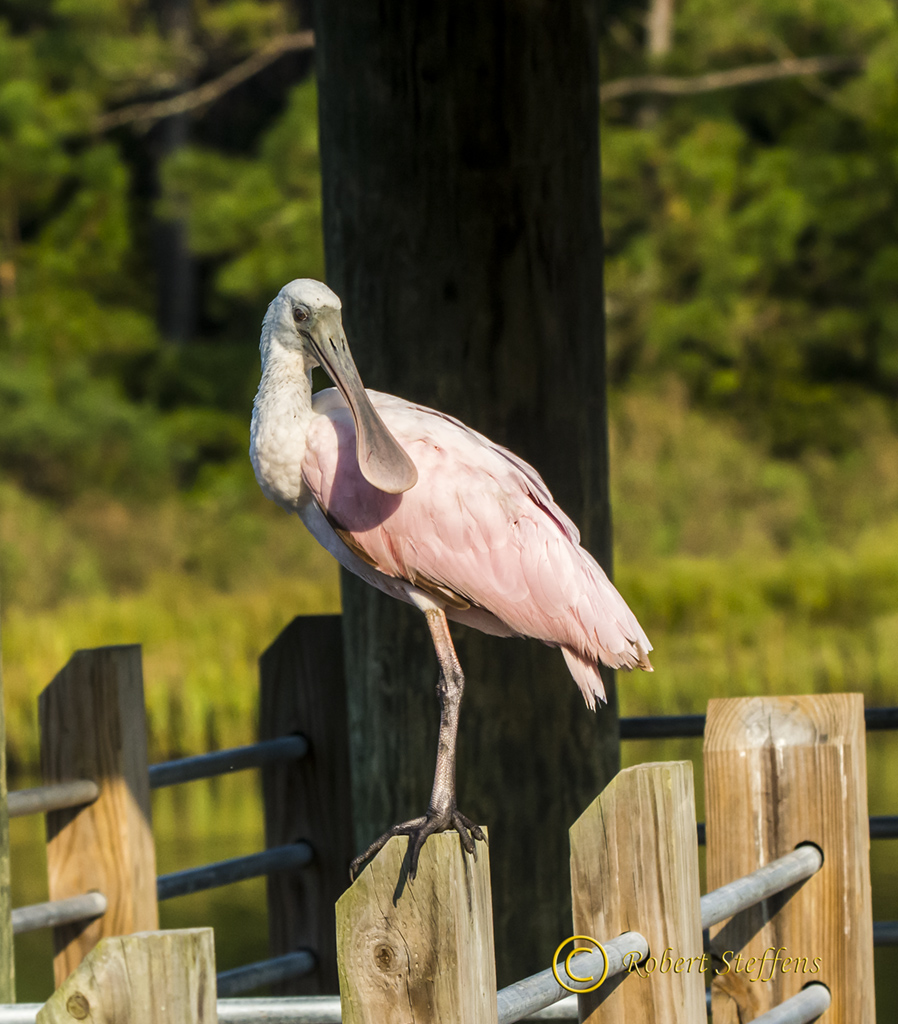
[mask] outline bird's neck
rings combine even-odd
[[[254,412],[266,416],[274,414],[279,416],[289,414],[296,418],[303,419],[311,412],[312,398],[311,366],[307,365],[304,355],[298,350],[284,347],[273,340],[261,347],[262,367],[261,379],[254,403]]]
[[[301,353],[274,344],[264,349],[261,381],[255,398],[252,421],[250,454],[257,478],[263,490],[270,498],[287,507],[295,508],[301,497],[302,486],[301,471],[309,426],[313,417],[311,368],[306,366]]]

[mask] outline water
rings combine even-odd
[[[159,790],[152,794],[154,834],[156,838],[157,873],[162,874],[264,849],[264,825],[258,772],[248,771]],[[220,889],[176,898],[160,904],[160,928],[214,926],[217,969],[220,971],[268,957],[265,879],[258,877]],[[35,816],[10,821],[12,891],[13,907],[47,900],[44,818]],[[24,1002],[45,1001],[53,990],[51,933],[45,930],[15,937],[17,1001]],[[16,780],[11,789],[36,784],[32,781]]]
[[[163,873],[261,850],[265,842],[258,772],[249,771],[156,791],[152,797],[158,873]],[[160,925],[164,928],[214,926],[218,970],[224,970],[268,956],[264,879],[253,879],[220,889],[167,901],[160,906]],[[14,907],[47,899],[44,825],[41,817],[14,819],[10,824]],[[870,814],[898,814],[898,733],[870,733],[867,738],[869,809]],[[18,1001],[36,1002],[45,1000],[53,990],[51,933],[44,931],[18,937],[15,941]],[[651,760],[691,760],[694,766],[698,819],[704,820],[701,739],[656,741],[632,741],[622,744],[623,767]],[[875,920],[898,920],[898,840],[876,840],[870,854]],[[877,949],[875,956],[877,1019],[884,1024],[898,1019],[898,947]],[[701,852],[702,891],[706,891],[703,849]],[[15,789],[32,783],[16,780]]]

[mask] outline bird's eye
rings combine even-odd
[[[309,316],[308,310],[298,306],[293,308],[293,318],[296,323],[301,323],[307,320]]]

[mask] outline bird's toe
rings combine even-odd
[[[486,836],[480,827],[453,807],[444,812],[429,811],[426,815],[395,825],[376,840],[361,854],[350,863],[350,880],[354,881],[366,863],[380,851],[390,839],[396,836],[408,836],[408,877],[411,882],[415,880],[421,851],[428,837],[439,832],[454,830],[458,832],[464,849],[476,859],[476,847],[475,840],[486,842]]]
[[[487,838],[481,827],[456,810],[454,816],[456,829],[461,833],[459,822],[467,830],[474,839],[488,844]],[[470,848],[466,845],[468,852],[474,853],[476,849],[472,843]]]

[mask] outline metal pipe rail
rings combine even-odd
[[[155,789],[224,774],[239,770],[256,767],[275,761],[300,759],[308,753],[309,745],[307,738],[301,735],[292,735],[261,741],[250,745],[159,763],[149,767],[150,788]]]
[[[310,974],[316,968],[317,958],[310,950],[303,949],[217,973],[217,990],[219,998],[234,996],[238,994],[289,979],[300,977]]]
[[[500,990],[497,995],[498,1005],[498,1024],[512,1024],[548,1007],[566,997],[569,993],[556,980],[550,968]],[[625,959],[631,953],[638,953],[639,961],[648,956],[648,943],[644,936],[636,932],[627,932],[603,944],[608,960],[607,979],[622,972],[627,966]],[[571,960],[574,975],[599,978],[606,965],[600,950],[588,953],[579,954]],[[573,978],[567,977],[563,967],[558,967],[559,973],[576,989],[576,983]]]
[[[832,999],[829,989],[819,982],[812,982],[797,994],[753,1020],[752,1024],[809,1024],[817,1019],[831,1005]]]
[[[720,922],[812,875],[822,866],[823,858],[817,847],[809,845],[799,847],[790,853],[746,876],[719,888],[701,898],[702,929]],[[564,998],[565,992],[549,969],[499,991],[499,1024],[511,1024]],[[625,970],[624,956],[631,951],[640,952],[639,960],[648,955],[648,944],[640,933],[630,932],[604,943],[608,958],[608,978]],[[574,974],[597,979],[605,967],[601,952],[597,950],[592,953],[579,955],[573,959]]]
[[[877,839],[898,838],[898,815],[879,815],[869,817],[870,839]]]
[[[340,996],[307,996],[303,997],[274,997],[219,999],[217,1005],[218,1021],[222,1024],[341,1024]],[[811,983],[798,994],[771,1011],[755,1019],[751,1024],[810,1024],[832,1003],[828,988],[819,983]],[[35,1024],[36,1017],[43,1004],[38,1003],[0,1004],[0,1024]],[[569,996],[524,1019],[528,1021],[563,1020],[574,1021],[578,1020],[576,996]]]
[[[815,874],[823,864],[823,856],[818,847],[811,845],[802,845],[789,853],[745,876],[723,886],[701,897],[701,924],[704,929],[721,922],[754,905]]]
[[[670,716],[636,716],[619,719],[621,740],[672,738],[685,738],[702,737],[705,725],[705,715],[696,714]],[[898,730],[898,707],[865,708],[865,722],[867,731]]]
[[[8,812],[11,818],[88,805],[96,801],[99,795],[99,788],[96,782],[89,780],[72,780],[28,789],[9,791],[7,800]]]
[[[26,906],[11,910],[13,935],[17,935],[45,928],[95,919],[106,913],[107,907],[107,900],[104,894],[95,891],[74,897]]]
[[[870,840],[898,838],[898,815],[880,815],[878,816],[870,816],[869,820]],[[706,845],[706,830],[704,822],[698,822],[697,827],[698,844]]]
[[[304,867],[310,863],[313,857],[312,847],[304,840],[253,854],[167,874],[157,877],[157,899],[161,901],[203,890],[220,887],[231,883],[280,871]]]
[[[217,1012],[219,1024],[341,1024],[341,1011],[339,995],[324,996],[238,998],[217,1000]],[[38,1003],[0,1004],[0,1024],[35,1024],[36,1017],[43,1004]],[[574,1021],[578,1020],[576,997],[571,997],[527,1018],[534,1021],[555,1020]]]
[[[339,996],[313,996],[307,997],[255,998],[219,1000],[217,1006],[219,1024],[341,1024],[342,1019]],[[6,1024],[1,1015],[0,1024]]]
[[[701,737],[704,733],[705,715],[698,714],[662,716],[633,716],[619,719],[620,733],[621,740]]]

